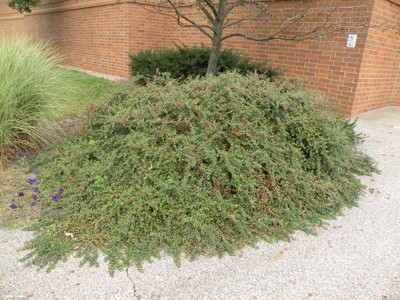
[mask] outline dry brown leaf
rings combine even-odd
[[[286,248],[283,248],[276,253],[274,257],[274,259],[280,258],[288,249],[289,248],[284,247]]]

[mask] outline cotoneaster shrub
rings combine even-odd
[[[354,131],[354,124],[350,124],[339,115],[316,103],[311,94],[290,83],[272,83],[254,74],[243,76],[236,73],[227,73],[219,76],[192,80],[182,84],[167,78],[160,78],[152,85],[136,89],[128,94],[116,94],[103,103],[89,106],[86,131],[40,156],[35,167],[42,171],[38,185],[43,187],[42,205],[46,208],[33,229],[39,234],[25,247],[33,251],[25,258],[29,263],[52,267],[59,259],[64,259],[75,250],[91,263],[95,262],[97,249],[103,250],[112,270],[135,264],[140,267],[143,260],[149,260],[164,251],[178,262],[183,254],[190,259],[202,254],[216,254],[231,253],[247,244],[254,246],[259,239],[270,241],[288,238],[288,234],[298,229],[308,231],[324,219],[334,217],[343,206],[353,206],[363,188],[354,174],[367,174],[374,168],[371,160],[354,148],[358,138]],[[52,198],[61,185],[64,189],[56,203]]]
[[[135,55],[130,55],[131,61],[131,75],[143,84],[158,74],[168,72],[172,78],[176,79],[183,80],[189,77],[205,76],[210,55],[210,48],[204,46],[198,47],[193,47],[179,46],[175,49],[163,50],[150,50],[142,51]],[[244,75],[250,72],[255,72],[271,79],[278,75],[277,71],[267,66],[263,63],[251,63],[249,57],[241,57],[239,52],[229,49],[221,51],[218,63],[218,73],[235,70],[239,73]]]
[[[10,159],[29,149],[35,148],[39,145],[47,144],[60,136],[60,131],[54,121],[67,108],[68,94],[73,90],[64,88],[64,72],[57,65],[60,61],[55,52],[49,45],[42,43],[34,43],[26,39],[20,38],[18,39],[0,39],[0,165]],[[44,125],[53,122],[51,126]]]

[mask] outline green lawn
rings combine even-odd
[[[68,116],[82,113],[86,107],[88,103],[93,102],[114,91],[122,90],[124,86],[105,79],[86,74],[86,73],[68,69],[63,69],[67,80],[67,85],[71,87],[71,95],[72,104],[70,108],[71,109],[66,112],[66,116]]]

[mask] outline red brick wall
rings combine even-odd
[[[362,64],[359,72],[360,74],[358,85],[355,93],[352,114],[356,114],[366,111],[390,105],[400,105],[400,88],[399,84],[400,68],[400,29],[398,26],[400,23],[400,6],[389,1],[385,0],[377,0],[374,5],[371,24],[384,24],[383,26],[373,27],[368,30],[367,40],[364,49]]]
[[[0,35],[20,34],[25,31],[29,36],[53,41],[65,58],[65,63],[74,66],[99,72],[129,77],[129,59],[128,54],[151,48],[166,49],[174,46],[174,43],[197,44],[210,41],[196,30],[181,29],[172,18],[152,13],[146,8],[124,0],[119,2],[109,0],[65,1],[49,0],[48,4],[35,8],[32,13],[22,17],[0,2]],[[252,42],[238,38],[228,39],[223,46],[241,50],[242,54],[257,60],[268,60],[270,65],[285,70],[285,76],[297,76],[304,80],[308,87],[325,93],[333,105],[339,105],[342,112],[349,115],[386,105],[400,105],[400,84],[396,84],[400,62],[398,38],[392,28],[382,32],[382,28],[352,30],[340,32],[330,39],[296,42],[280,41],[276,40],[268,42]],[[368,23],[372,17],[372,22],[381,22],[388,17],[398,21],[400,14],[400,7],[386,0],[362,0],[335,0],[338,7],[338,15],[345,11],[349,23]],[[243,29],[261,36],[273,30],[276,23],[243,23]],[[358,33],[356,48],[346,48],[347,33]],[[295,0],[282,1],[276,9],[283,11],[294,6]]]
[[[174,46],[169,36],[171,31],[174,26],[173,20],[161,15],[155,14],[143,7],[130,3],[128,7],[129,31],[130,35],[129,42],[129,54],[135,54],[146,49],[166,49]]]
[[[130,31],[128,9],[128,4],[115,5],[114,3],[105,3],[101,5],[90,5],[90,2],[77,5],[70,1],[53,3],[35,8],[31,14],[25,14],[24,18],[19,18],[11,20],[1,20],[5,13],[1,14],[6,5],[0,4],[0,34],[8,34],[11,28],[16,28],[30,37],[51,41],[64,58],[64,64],[113,75],[128,76],[129,72],[129,47]],[[19,17],[17,12],[14,16]]]
[[[16,36],[20,35],[24,33],[23,18],[24,17],[11,9],[4,3],[0,0],[0,36],[9,36],[16,35]]]
[[[37,34],[41,39],[51,40],[65,57],[65,63],[74,66],[99,72],[122,76],[126,76],[128,71],[129,35],[129,29],[127,4],[121,5],[105,5],[73,10],[58,10],[48,13],[41,13],[40,10],[25,17],[25,27],[28,35],[33,35]]]

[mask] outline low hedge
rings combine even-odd
[[[207,68],[210,55],[210,48],[204,46],[198,47],[193,47],[179,46],[175,49],[163,50],[150,50],[142,51],[135,55],[130,55],[131,62],[130,67],[132,76],[138,79],[139,83],[145,83],[159,73],[163,73],[168,72],[173,79],[183,80],[189,77],[204,76],[206,75]],[[217,74],[234,70],[243,75],[249,72],[255,72],[267,78],[273,79],[279,72],[267,66],[263,63],[250,62],[249,57],[241,57],[239,52],[230,49],[226,49],[221,52],[218,64]]]

